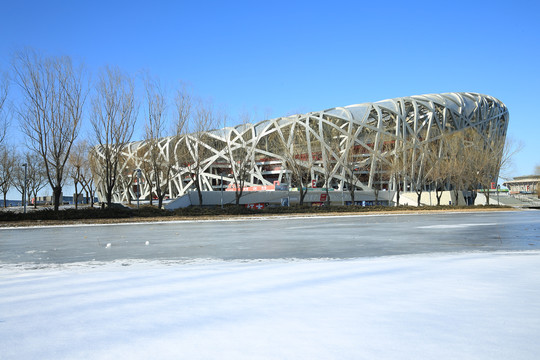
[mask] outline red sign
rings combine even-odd
[[[491,182],[491,189],[496,189],[496,185],[495,182]]]
[[[316,180],[312,180],[311,185],[312,188],[316,188]]]
[[[246,204],[245,207],[251,209],[261,210],[264,209],[265,205],[264,203],[255,203],[251,204]]]
[[[320,197],[320,201],[322,202],[327,201],[327,194],[321,194]]]

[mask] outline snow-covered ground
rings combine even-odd
[[[0,359],[446,359],[537,359],[540,352],[540,251],[522,251],[392,256],[356,259],[271,260],[247,261],[196,260],[191,262],[130,260],[98,263],[90,262],[59,265],[11,264],[0,267]]]

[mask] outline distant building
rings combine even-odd
[[[540,175],[529,175],[516,177],[513,180],[503,183],[503,186],[508,187],[510,194],[523,193],[528,194],[532,193],[536,193],[540,182]]]
[[[52,196],[39,196],[35,199],[31,200],[32,205],[35,200],[38,205],[54,205],[54,197]],[[72,196],[63,196],[63,194],[61,194],[61,204],[59,205],[70,205],[74,204],[74,199],[76,198],[75,194]],[[78,197],[78,203],[81,204],[88,202],[89,203],[91,198],[87,198],[82,195],[84,194],[79,194]],[[97,198],[95,198],[93,202],[97,202]]]

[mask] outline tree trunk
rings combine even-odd
[[[420,207],[421,205],[421,198],[422,190],[420,189],[421,190],[416,190],[417,198],[417,207]]]
[[[440,206],[440,204],[443,192],[439,187],[436,187],[436,194],[437,202],[437,206]]]
[[[78,191],[77,182],[74,182],[74,186],[75,190],[74,199],[75,208],[77,211],[78,207]]]
[[[400,176],[396,176],[396,206],[400,207],[400,184]]]
[[[330,206],[330,197],[329,193],[328,186],[326,186],[326,202],[325,200],[326,206]]]
[[[199,202],[199,206],[202,207],[203,205],[203,198],[201,188],[200,179],[199,174],[197,174],[196,181],[196,187],[197,189]]]
[[[454,189],[454,198],[455,196],[454,206],[457,206],[459,203],[459,191],[458,189]]]
[[[110,208],[112,204],[112,191],[108,191],[106,195],[106,197],[107,207]]]
[[[55,186],[53,189],[54,207],[54,211],[58,211],[59,209],[61,199],[62,187],[60,186]]]
[[[3,193],[4,208],[8,207],[7,206],[7,193]]]
[[[299,190],[299,194],[300,196],[299,201],[299,205],[302,206],[303,206],[305,196],[307,193],[307,187],[305,191],[302,185],[301,187],[300,185]]]
[[[37,191],[35,191],[33,195],[34,197],[34,202],[33,206],[34,204],[34,209],[37,209]]]
[[[243,191],[243,186],[239,188],[241,189],[239,191],[237,186],[235,193],[236,197],[235,202],[237,206],[240,206],[240,198],[242,197]]]
[[[472,202],[473,207],[475,204],[475,203],[477,196],[477,192],[473,190],[471,190]]]

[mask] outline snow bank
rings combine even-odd
[[[285,260],[234,262],[212,261],[191,263],[127,261],[108,263],[89,263],[33,269],[2,266],[0,272],[0,346],[2,359],[57,359],[68,358],[117,359],[121,358],[140,359],[395,359],[536,359],[540,351],[537,339],[540,325],[540,251],[515,253],[485,253],[388,257],[347,260]]]

